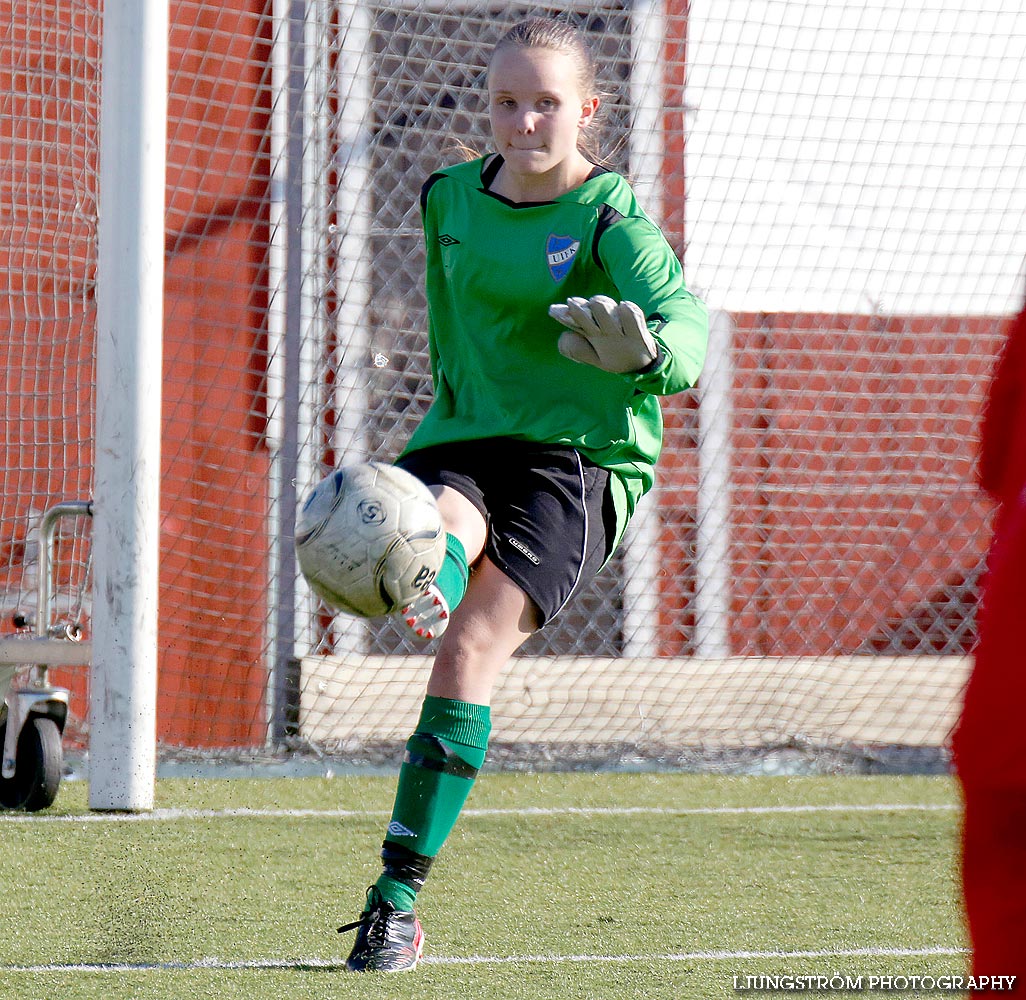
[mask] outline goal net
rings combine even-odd
[[[4,0],[0,5],[0,394],[4,400],[0,421],[0,647],[12,636],[56,636],[76,640],[88,635],[91,572],[88,521],[85,517],[48,517],[63,500],[86,501],[91,497],[95,426],[93,402],[95,329],[94,289],[96,256],[100,15],[94,4]],[[85,675],[81,669],[57,672],[76,693],[76,711],[64,734],[70,742],[84,743]],[[15,684],[37,683],[30,664],[13,663],[10,656],[0,664],[0,679],[16,668]]]
[[[828,3],[824,0],[530,4],[442,0],[375,3],[352,0],[181,0],[171,5],[165,259],[158,736],[164,756],[315,753],[361,762],[387,757],[410,732],[431,662],[390,624],[337,618],[315,600],[295,568],[291,536],[298,496],[336,465],[394,458],[431,401],[418,196],[423,178],[467,148],[488,149],[484,75],[491,45],[521,15],[567,11],[585,30],[601,63],[604,156],[628,177],[683,262],[687,284],[711,306],[710,360],[696,390],[664,400],[665,440],[658,481],[613,561],[512,662],[495,696],[495,760],[512,766],[711,765],[789,754],[813,761],[881,761],[897,747],[942,754],[970,661],[990,510],[974,483],[977,422],[1005,320],[1022,302],[1026,248],[1026,14],[1007,4]],[[0,283],[0,344],[6,405],[0,420],[0,595],[9,632],[35,617],[34,541],[42,514],[63,499],[88,499],[92,488],[97,188],[102,19],[99,0],[0,0]],[[88,521],[64,526],[54,556],[53,624],[90,628]],[[70,738],[88,746],[87,666],[50,672],[72,689]]]

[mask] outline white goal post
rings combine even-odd
[[[89,806],[95,810],[144,811],[153,807],[156,760],[157,652],[165,167],[168,48],[168,0],[106,0],[103,23],[97,329],[97,439],[93,520],[94,583]]]

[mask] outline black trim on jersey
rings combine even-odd
[[[446,175],[440,172],[436,172],[429,176],[422,186],[420,194],[420,204],[422,217],[426,216],[427,202],[427,198],[430,191],[434,185]]]
[[[488,191],[495,179],[504,161],[503,156],[496,154],[486,158],[482,165],[481,174],[481,180],[482,190]]]
[[[592,243],[592,256],[596,265],[604,272],[605,268],[599,256],[598,248],[601,237],[611,226],[625,218],[625,216],[608,204],[604,204],[600,210]]]
[[[554,201],[526,202],[516,202],[490,190],[505,160],[501,154],[496,153],[484,161],[481,172],[481,191],[512,208],[526,208],[539,207],[554,204]],[[586,183],[596,177],[608,172],[608,168],[596,164],[582,183]]]

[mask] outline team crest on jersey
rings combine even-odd
[[[572,266],[573,260],[580,246],[580,241],[568,236],[550,234],[547,239],[546,248],[546,253],[549,270],[554,281],[558,282],[564,279]]]

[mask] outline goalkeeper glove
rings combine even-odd
[[[648,330],[644,314],[638,305],[629,301],[617,303],[607,296],[597,295],[590,298],[570,297],[565,304],[554,304],[549,307],[549,315],[568,329],[561,334],[557,345],[561,354],[573,361],[592,365],[608,372],[622,374],[638,372],[653,365],[661,355],[660,349]]]

